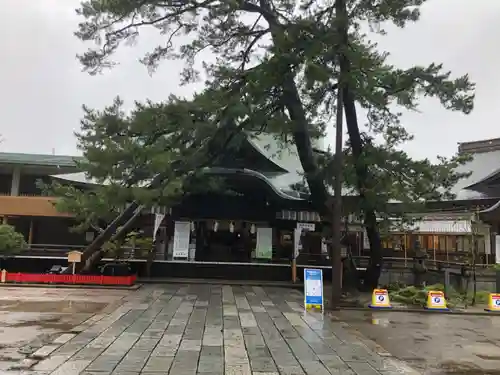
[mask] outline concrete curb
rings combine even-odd
[[[372,312],[381,313],[393,312],[410,313],[433,314],[463,315],[480,316],[500,316],[500,311],[499,313],[483,311],[452,310],[446,311],[437,311],[421,309],[413,308],[403,308],[381,309],[379,310],[366,307],[360,307],[340,306],[339,309],[342,310],[348,310]]]
[[[0,287],[11,287],[38,288],[42,288],[65,289],[97,289],[120,290],[129,290],[134,291],[140,289],[142,286],[142,284],[137,284],[130,286],[123,286],[101,285],[95,285],[73,284],[42,284],[20,283],[0,283]]]

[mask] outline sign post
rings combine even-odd
[[[76,264],[81,262],[82,252],[78,251],[72,251],[68,253],[68,263],[72,264],[72,273],[74,276],[76,269]]]
[[[323,277],[321,269],[304,269],[304,306],[306,311],[312,308],[321,309],[321,312],[324,313],[323,282]]]

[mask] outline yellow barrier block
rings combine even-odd
[[[490,293],[489,298],[488,304],[488,308],[485,309],[485,311],[494,312],[500,312],[500,293]]]
[[[427,297],[427,303],[425,309],[429,310],[440,311],[449,311],[446,301],[444,293],[441,291],[429,291]]]
[[[390,303],[389,295],[387,290],[383,289],[374,289],[372,295],[372,302],[368,306],[373,309],[391,309],[392,307]]]

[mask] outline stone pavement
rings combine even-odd
[[[41,360],[28,369],[18,370],[20,374],[47,375],[69,375],[73,374],[92,375],[156,375],[161,374],[184,375],[274,375],[385,374],[418,374],[407,366],[392,358],[379,355],[373,351],[340,323],[318,313],[303,313],[302,294],[295,290],[272,287],[172,284],[168,285],[148,285],[130,294],[120,306],[94,316],[69,333],[63,334],[52,343],[40,348],[32,357]]]

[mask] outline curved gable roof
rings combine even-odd
[[[273,134],[267,133],[250,133],[247,138],[248,144],[268,160],[270,164],[275,166],[277,170],[273,172],[269,172],[238,167],[216,166],[207,169],[208,173],[217,174],[230,175],[245,174],[249,177],[253,177],[269,185],[276,194],[282,198],[296,200],[301,200],[305,198],[304,195],[297,191],[294,186],[303,183],[303,176],[304,172],[295,145],[291,144],[283,146]],[[98,184],[95,180],[87,178],[84,172],[59,175],[53,177],[70,182],[74,182],[88,184]],[[316,140],[312,145],[317,149],[323,149],[323,144],[322,140]],[[349,188],[343,188],[343,195],[353,195],[354,191]],[[329,189],[329,193],[333,194],[333,190]]]
[[[500,150],[494,150],[486,152],[473,153],[472,160],[456,169],[457,172],[464,172],[471,173],[468,177],[460,180],[453,189],[453,192],[457,195],[457,199],[462,200],[487,198],[488,195],[474,190],[474,186],[484,182],[499,173],[500,173]]]
[[[302,175],[303,171],[295,144],[291,144],[283,145],[276,136],[270,133],[250,133],[248,139],[253,147],[268,159],[290,173],[293,173],[298,175]],[[323,149],[323,140],[319,139],[320,140],[313,140],[313,147],[319,149]]]

